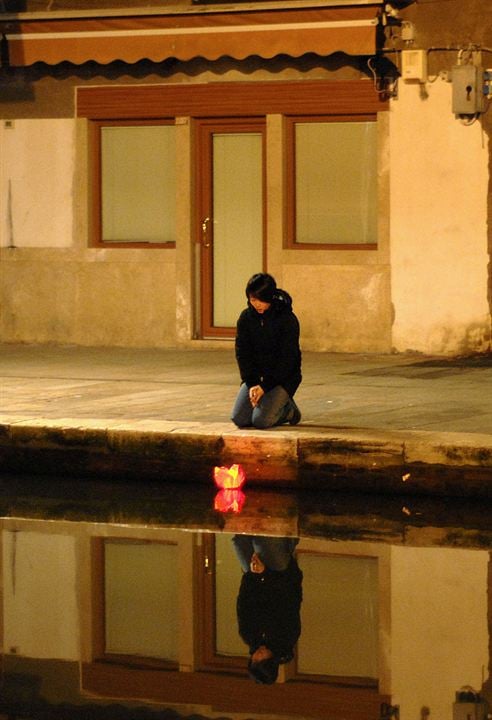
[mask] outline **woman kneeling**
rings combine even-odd
[[[293,398],[301,380],[301,353],[299,345],[299,322],[292,309],[292,300],[289,294],[277,287],[273,277],[265,273],[257,273],[249,280],[246,287],[247,307],[238,318],[235,350],[242,383],[232,411],[232,421],[239,427],[254,427],[263,429],[286,423],[294,425],[300,421],[301,414]]]

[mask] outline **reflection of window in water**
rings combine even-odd
[[[376,558],[311,554],[302,551],[298,555],[298,561],[303,573],[304,598],[302,608],[302,633],[298,642],[297,671],[301,674],[367,678],[376,681],[378,676],[378,636],[379,628],[378,605],[378,562]]]
[[[239,636],[237,631],[236,600],[241,579],[242,572],[231,542],[231,535],[215,535],[215,615],[216,619],[215,632],[215,643],[217,655],[246,657],[248,654],[247,649]]]
[[[110,541],[104,542],[104,606],[105,654],[135,655],[178,662],[178,626],[177,557],[177,548],[176,544]]]
[[[379,634],[378,599],[378,558],[323,554],[316,545],[316,551],[298,550],[297,558],[304,575],[301,611],[302,629],[294,663],[286,674],[289,678],[308,676],[313,680],[347,679],[373,686],[379,676],[377,663]],[[99,543],[101,556],[99,624],[99,637],[96,644],[98,656],[139,660],[145,658],[162,661],[164,665],[177,667],[180,663],[179,652],[180,602],[185,594],[192,595],[192,588],[178,587],[178,542],[148,542],[139,540],[105,539]],[[205,534],[202,539],[207,562],[197,568],[203,596],[203,616],[194,618],[195,631],[200,634],[203,653],[197,665],[245,673],[248,649],[238,633],[236,606],[242,571],[229,534]]]
[[[137,665],[148,664],[165,669],[190,669],[193,662],[193,556],[194,534],[173,530],[162,530],[154,540],[152,532],[135,533],[130,530],[128,534],[109,538],[93,537],[91,543],[91,572],[92,639],[87,648],[94,659]]]
[[[303,601],[301,607],[302,630],[297,646],[295,667],[290,669],[290,677],[310,676],[312,680],[346,680],[369,685],[377,684],[378,677],[379,609],[378,558],[346,555],[331,555],[299,549],[297,555],[299,565],[303,573]],[[236,600],[242,573],[229,535],[216,535],[215,540],[215,654],[225,660],[228,656],[247,657],[247,648],[237,633]]]

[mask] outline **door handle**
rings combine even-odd
[[[209,240],[208,233],[209,229],[210,217],[206,217],[202,222],[201,224],[202,236],[202,243],[204,247],[208,248],[211,244]]]

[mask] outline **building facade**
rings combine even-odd
[[[259,270],[270,272],[293,297],[305,350],[339,352],[412,352],[457,355],[490,350],[491,305],[490,296],[490,116],[484,88],[492,61],[492,10],[486,0],[424,2],[356,0],[294,0],[229,4],[184,0],[175,4],[124,2],[33,1],[4,3],[0,18],[3,37],[0,83],[0,341],[7,342],[143,347],[230,345],[248,277]]]

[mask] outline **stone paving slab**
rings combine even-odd
[[[452,494],[492,496],[492,437],[477,433],[472,437],[457,433],[387,432],[356,430],[317,430],[314,434],[303,427],[261,433],[251,430],[231,430],[230,424],[220,423],[205,425],[164,421],[158,423],[92,419],[89,424],[83,419],[72,418],[48,419],[11,419],[0,415],[0,460],[4,469],[26,472],[50,472],[61,476],[70,474],[139,479],[161,479],[195,482],[210,481],[213,466],[237,462],[244,466],[249,483],[279,487],[312,487],[350,491]]]
[[[489,497],[492,491],[492,370],[489,356],[458,359],[389,355],[303,354],[303,381],[297,397],[303,413],[301,424],[263,431],[236,429],[227,419],[239,383],[232,350],[142,350],[4,345],[0,347],[0,460],[5,468],[33,472],[40,465],[55,472],[189,479],[196,481],[209,476],[213,465],[240,462],[246,466],[250,481],[255,483],[385,492],[475,494]]]

